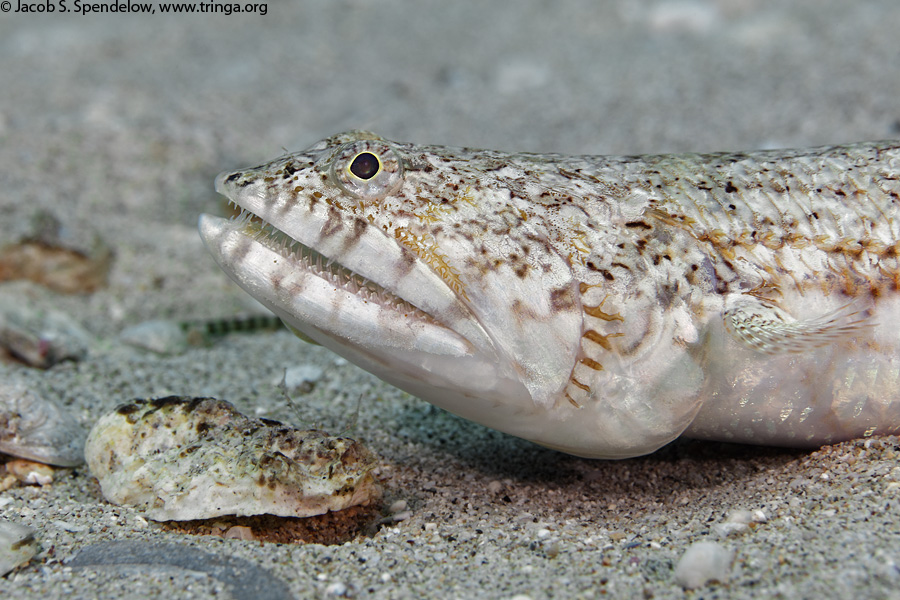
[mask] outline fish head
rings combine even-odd
[[[507,168],[503,153],[398,144],[366,132],[354,131],[330,137],[306,149],[257,167],[218,175],[215,188],[241,210],[232,220],[202,214],[199,225],[202,240],[223,270],[238,284],[296,330],[392,384],[452,412],[497,429],[521,433],[515,422],[537,423],[533,416],[559,404],[579,348],[583,315],[578,287],[567,258],[556,250],[545,234],[529,225],[529,214],[498,174]]]

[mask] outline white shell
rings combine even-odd
[[[53,402],[40,397],[21,383],[0,384],[0,452],[42,463],[61,466],[77,466],[84,462],[84,445],[85,433],[74,418],[65,410]]]
[[[92,474],[98,479],[104,496],[112,503],[140,507],[154,520],[187,520],[211,518],[222,515],[271,514],[281,516],[304,517],[368,503],[380,495],[371,473],[375,463],[367,451],[356,441],[315,430],[300,430],[274,421],[249,418],[224,401],[208,398],[171,397],[128,403],[103,416],[92,429],[87,440],[85,456]]]

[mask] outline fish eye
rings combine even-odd
[[[363,180],[367,180],[371,179],[377,175],[381,168],[381,163],[378,157],[370,152],[361,152],[354,158],[349,167],[350,172],[357,177]]]
[[[328,163],[328,178],[345,192],[355,197],[370,201],[378,200],[394,193],[402,185],[404,174],[403,161],[395,147],[381,140],[361,139],[343,145],[335,150]]]

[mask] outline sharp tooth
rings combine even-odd
[[[270,223],[246,209],[230,201],[232,205],[240,208],[240,213],[231,219],[236,228],[242,229],[243,234],[277,252],[282,256],[298,264],[298,268],[314,271],[318,276],[330,281],[335,285],[361,297],[367,301],[380,304],[398,311],[416,312],[423,319],[431,319],[430,315],[411,305],[401,298],[396,296],[384,289],[377,283],[367,279],[345,267],[333,259],[324,255],[294,239]]]

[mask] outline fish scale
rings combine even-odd
[[[877,142],[798,150],[615,157],[517,153],[396,143],[365,131],[342,133],[261,166],[218,176],[216,189],[266,225],[201,216],[201,237],[224,271],[295,330],[406,391],[464,417],[559,450],[587,457],[620,458],[649,453],[681,435],[718,440],[806,447],[900,430],[900,327],[900,142]],[[301,259],[309,248],[380,291],[374,296],[335,282],[322,267]],[[285,252],[285,238],[302,250]]]

